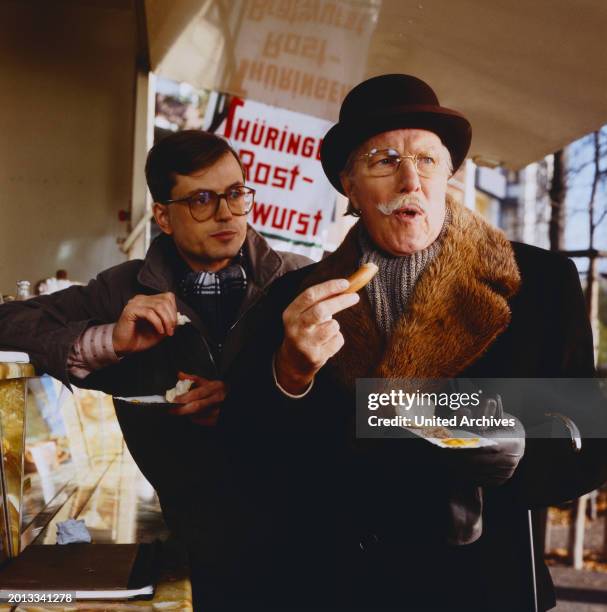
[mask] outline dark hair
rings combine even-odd
[[[226,153],[231,153],[238,162],[245,178],[245,172],[238,155],[226,140],[212,133],[199,130],[186,130],[168,135],[155,144],[148,153],[145,169],[147,183],[154,201],[161,203],[171,198],[171,190],[175,183],[175,174],[187,175],[211,166]]]

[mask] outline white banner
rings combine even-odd
[[[225,136],[237,151],[247,172],[247,184],[256,190],[255,205],[249,216],[249,223],[265,237],[274,248],[304,254],[316,260],[320,259],[325,248],[328,228],[334,211],[336,193],[324,174],[320,161],[320,148],[323,136],[332,125],[329,121],[239,98],[232,98],[226,118],[217,129],[215,133]]]

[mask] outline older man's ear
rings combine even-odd
[[[340,172],[340,181],[346,197],[350,198],[351,191],[352,185],[352,180],[349,174],[344,171]]]
[[[352,193],[353,184],[351,176],[345,172],[340,173],[340,180],[345,194],[348,199],[347,211],[343,215],[351,215],[356,217],[360,217],[360,211],[356,205],[353,202],[351,197]]]

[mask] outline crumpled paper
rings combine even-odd
[[[57,543],[62,545],[76,543],[91,543],[92,539],[84,520],[69,519],[57,524]]]

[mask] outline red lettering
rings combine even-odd
[[[257,120],[253,127],[251,138],[251,143],[255,145],[259,145],[262,141],[265,130],[265,122],[260,125]]]
[[[303,156],[308,158],[312,156],[314,149],[314,139],[310,137],[306,137],[303,142],[301,153]]]
[[[239,153],[240,158],[243,166],[245,170],[246,178],[251,177],[251,168],[254,162],[255,155],[252,151],[241,149]]]
[[[285,222],[286,213],[286,209],[282,208],[281,207],[281,212],[282,214],[280,223],[277,222],[277,219],[278,207],[276,206],[275,205],[274,212],[272,223],[272,227],[276,229],[283,229]]]
[[[299,215],[298,222],[302,229],[295,229],[295,233],[302,235],[306,235],[308,231],[309,221],[310,215],[303,213]]]
[[[290,172],[291,176],[291,181],[289,186],[289,190],[293,190],[294,188],[296,178],[300,173],[299,168],[297,165],[292,168]]]
[[[286,230],[290,230],[293,217],[297,214],[297,211],[293,209],[290,209],[289,211],[289,215]]]
[[[317,236],[318,226],[319,224],[322,219],[322,211],[319,209],[314,217],[315,222],[314,227],[312,234],[313,236]]]
[[[284,145],[287,134],[287,126],[285,126],[281,136],[279,147],[279,150],[282,152],[284,148]]]
[[[258,184],[265,185],[268,183],[271,165],[260,162],[257,166],[255,173],[255,177],[252,181]],[[265,171],[265,175],[261,175],[261,171]]]
[[[279,133],[278,129],[273,127],[269,127],[266,134],[266,139],[264,145],[265,148],[271,148],[275,151],[275,144]]]
[[[286,152],[296,155],[298,154],[299,145],[301,140],[301,134],[290,134],[289,140],[287,146]]]
[[[241,119],[239,119],[238,122],[234,137],[234,139],[239,141],[246,142],[250,125],[250,121]]]
[[[285,189],[287,180],[288,169],[283,167],[276,167],[274,171],[274,178],[272,183],[272,187],[275,187]]]
[[[229,107],[228,114],[226,121],[226,126],[224,134],[226,138],[230,138],[232,132],[233,122],[237,108],[244,105],[244,100],[237,97],[233,97]]]
[[[252,211],[252,215],[253,223],[258,223],[262,225],[266,225],[268,221],[269,216],[273,208],[273,205],[267,205],[263,203],[258,202],[254,202]]]

